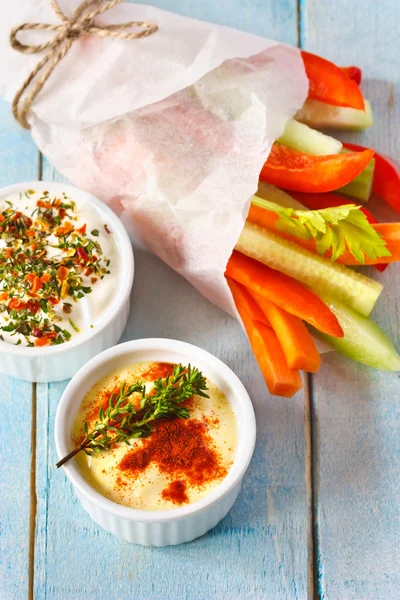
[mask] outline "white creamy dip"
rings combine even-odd
[[[110,302],[115,288],[115,282],[119,269],[117,248],[112,231],[89,204],[71,198],[64,194],[56,195],[27,189],[25,193],[15,193],[0,199],[0,335],[2,340],[11,344],[21,344],[27,346],[43,346],[63,343],[96,327],[96,323]]]
[[[94,489],[107,498],[119,504],[141,510],[166,510],[193,503],[207,495],[224,480],[233,463],[237,444],[237,427],[236,418],[228,400],[215,384],[207,380],[209,399],[195,395],[188,401],[189,419],[181,418],[157,422],[153,433],[146,439],[130,439],[130,445],[120,442],[96,454],[88,455],[81,451],[76,457],[77,465],[83,477]],[[89,433],[99,417],[99,406],[107,407],[111,392],[116,394],[125,381],[129,386],[139,380],[146,383],[146,392],[151,391],[155,379],[166,377],[167,373],[172,371],[173,364],[140,362],[122,368],[107,375],[91,388],[83,400],[75,420],[71,438],[75,447],[84,439],[83,426],[86,420]]]

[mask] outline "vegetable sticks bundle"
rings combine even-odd
[[[309,81],[309,96],[297,119],[289,121],[283,136],[273,144],[270,154],[261,171],[258,195],[253,198],[244,228],[227,266],[226,276],[234,301],[271,394],[292,397],[302,386],[299,370],[316,373],[322,362],[311,332],[321,337],[342,354],[376,369],[400,371],[400,357],[389,338],[369,316],[383,289],[382,285],[347,266],[373,265],[381,273],[391,263],[400,260],[400,223],[379,223],[370,211],[358,202],[367,202],[373,193],[400,213],[400,167],[391,160],[370,149],[341,142],[316,130],[319,126],[362,130],[372,124],[372,111],[360,92],[361,71],[356,67],[340,68],[322,58],[303,52],[303,58]]]

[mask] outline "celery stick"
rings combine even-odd
[[[373,157],[371,160],[362,172],[352,181],[337,190],[341,194],[355,198],[362,202],[368,202],[372,193],[373,181],[375,164],[375,160]],[[350,152],[346,149],[343,149],[342,152]]]
[[[383,288],[381,284],[339,264],[330,261],[276,235],[250,222],[247,221],[235,248],[244,254],[249,256],[306,284],[318,294],[323,293],[331,294],[365,316],[369,315],[375,304]]]
[[[344,332],[344,338],[337,338],[327,335],[315,330],[316,335],[324,339],[335,349],[344,355],[356,361],[380,370],[396,371],[400,371],[400,358],[391,340],[374,321],[352,310],[331,296],[322,293],[321,297],[338,319]]]
[[[307,210],[307,208],[293,198],[287,193],[271,184],[260,181],[259,182],[258,190],[256,196],[261,198],[275,203],[287,208],[290,208],[302,210]]]
[[[297,120],[317,129],[321,128],[362,131],[373,125],[373,115],[371,106],[368,100],[365,100],[365,111],[355,109],[346,107],[340,107],[326,104],[316,100],[310,99],[304,103],[302,108],[296,115]]]
[[[334,138],[324,134],[294,119],[289,119],[286,124],[284,133],[277,141],[282,144],[307,154],[314,155],[327,155],[340,153],[342,147],[342,143]]]

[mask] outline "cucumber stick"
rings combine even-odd
[[[373,125],[373,115],[371,106],[368,100],[364,100],[365,106],[365,111],[359,110],[352,108],[335,106],[323,103],[317,100],[308,99],[300,110],[296,115],[296,119],[316,129],[320,128],[361,131]]]
[[[328,342],[331,346],[342,354],[356,361],[380,370],[396,371],[400,371],[400,358],[391,340],[375,322],[368,318],[352,310],[331,296],[323,294],[321,297],[336,316],[344,332],[344,338],[336,338],[316,331],[317,335]]]
[[[352,181],[337,190],[340,193],[357,199],[363,202],[368,202],[372,193],[373,181],[375,165],[375,160],[373,157],[371,160],[362,172]],[[343,149],[342,152],[350,152],[346,149]]]
[[[287,193],[271,184],[259,180],[258,190],[256,196],[274,203],[278,204],[283,207],[296,209],[299,210],[307,210],[307,208],[293,198]]]
[[[314,155],[327,155],[340,153],[342,149],[342,143],[334,138],[324,134],[294,119],[289,119],[286,124],[284,133],[277,141],[282,144],[307,154]]]
[[[253,223],[247,222],[236,245],[238,251],[290,276],[307,285],[318,294],[327,293],[332,295],[363,315],[368,316],[373,308],[383,288],[381,284],[339,264],[333,262],[298,246],[294,243],[286,240]]]

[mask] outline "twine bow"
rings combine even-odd
[[[95,26],[93,22],[96,16],[109,10],[123,0],[84,0],[75,11],[71,18],[67,17],[61,10],[56,0],[49,0],[55,13],[63,23],[58,25],[37,23],[26,23],[12,29],[10,36],[10,43],[13,49],[25,54],[33,54],[48,50],[46,54],[27,77],[15,95],[12,105],[12,112],[17,121],[26,129],[30,128],[27,120],[32,104],[56,66],[68,52],[74,41],[84,34],[89,34],[101,37],[109,37],[128,40],[133,40],[148,36],[157,31],[159,26],[151,23],[135,21],[122,24],[115,24],[104,26]],[[17,40],[17,34],[24,30],[44,30],[57,32],[53,38],[45,43],[37,45],[26,45]],[[132,27],[139,27],[140,31],[133,32],[123,31]]]

